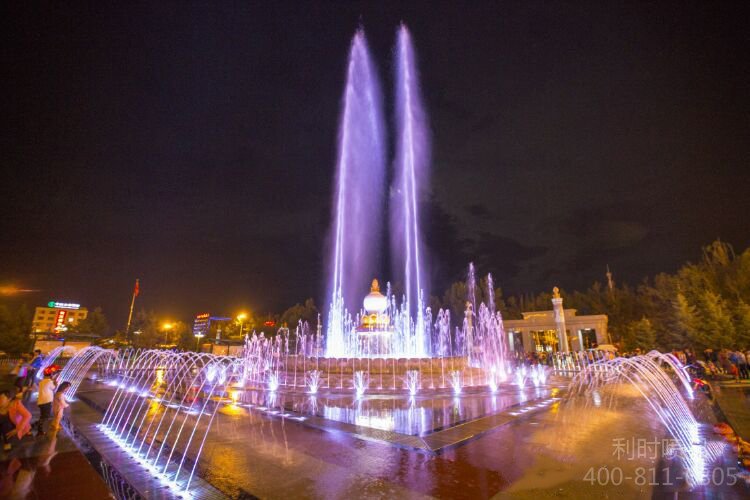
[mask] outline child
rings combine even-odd
[[[53,417],[53,421],[51,425],[51,429],[54,433],[60,429],[60,423],[63,415],[64,409],[69,406],[65,398],[65,392],[71,386],[70,382],[65,381],[60,384],[55,394],[52,407]]]

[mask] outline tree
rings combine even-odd
[[[454,321],[462,321],[466,309],[467,295],[467,287],[465,282],[461,281],[453,282],[445,293],[443,299],[443,306],[450,310],[451,318],[454,318]]]
[[[737,343],[735,326],[727,303],[725,299],[716,293],[710,290],[704,290],[700,298],[701,320],[699,323],[700,339],[706,341],[706,347],[711,346],[721,348],[735,348]]]
[[[298,325],[300,321],[305,321],[312,325],[316,325],[319,313],[312,298],[308,298],[303,305],[298,303],[284,311],[280,318],[280,326],[284,326],[293,330]]]
[[[739,344],[744,347],[750,346],[750,305],[741,299],[738,302],[735,314],[736,333]]]
[[[644,317],[639,320],[629,323],[624,330],[622,339],[626,350],[632,350],[639,348],[645,353],[656,348],[656,333],[650,320]]]
[[[164,343],[165,338],[165,334],[162,330],[155,314],[151,311],[147,312],[142,310],[137,312],[132,324],[130,336],[131,335],[133,346],[139,348],[153,348],[158,344]]]
[[[175,338],[175,342],[178,348],[185,351],[195,351],[197,346],[198,339],[194,335],[189,325],[182,322],[176,322],[173,331]]]
[[[72,333],[92,334],[100,336],[104,336],[109,332],[109,327],[106,319],[100,307],[97,307],[87,315],[87,317],[73,325],[72,328]]]
[[[29,352],[32,347],[32,341],[30,336],[32,317],[27,307],[24,304],[14,311],[5,305],[0,305],[0,349],[8,353],[17,354]]]
[[[689,344],[698,344],[705,347],[708,340],[701,337],[698,320],[695,307],[689,303],[686,297],[682,292],[678,292],[672,303],[671,311],[672,315],[668,330],[663,337],[663,342],[666,347],[674,349],[684,347]]]

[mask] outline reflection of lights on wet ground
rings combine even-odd
[[[393,430],[395,427],[395,422],[393,416],[385,417],[377,416],[357,415],[355,418],[355,424],[358,425],[384,430]]]
[[[601,405],[601,396],[598,391],[593,391],[592,396],[594,404],[596,407],[600,407]]]
[[[229,415],[242,415],[246,414],[246,410],[236,405],[230,404],[228,405],[224,405],[220,410],[222,414]],[[209,413],[205,413],[203,414],[210,415]],[[197,410],[195,413],[198,414]]]

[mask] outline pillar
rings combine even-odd
[[[553,287],[553,298],[551,299],[553,306],[554,316],[558,337],[558,347],[560,352],[571,352],[568,344],[563,304],[563,300],[560,295],[558,287]]]

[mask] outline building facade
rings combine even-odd
[[[558,331],[560,321],[556,319],[554,310],[547,311],[523,312],[523,319],[517,320],[504,320],[504,326],[509,339],[509,346],[515,352],[557,352],[561,349]],[[590,349],[602,344],[610,344],[607,328],[609,318],[605,315],[592,315],[576,316],[576,309],[563,309],[564,315],[564,324],[569,350],[576,351]]]
[[[58,336],[69,330],[67,329],[87,317],[88,313],[87,309],[79,304],[73,303],[51,301],[45,306],[36,307],[32,323],[32,332],[34,335],[39,334],[49,334]]]

